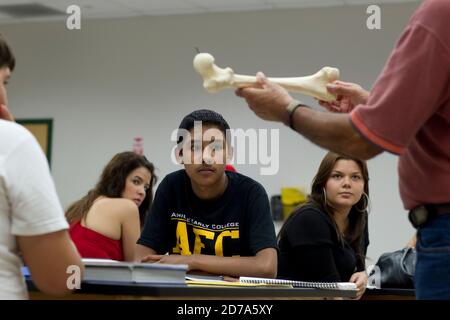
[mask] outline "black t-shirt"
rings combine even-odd
[[[293,217],[286,226],[284,231],[279,240],[278,273],[278,278],[306,281],[331,282],[344,282],[349,281],[352,274],[356,272],[364,270],[364,263],[361,258],[357,258],[356,253],[344,239],[344,245],[339,240],[337,235],[331,218],[325,213],[313,207],[307,206],[300,209],[300,212]],[[364,255],[366,254],[368,243],[369,245],[367,224],[366,223],[365,233],[362,239],[362,251]]]
[[[274,226],[271,217],[268,197],[263,187],[255,181],[241,174],[227,171],[228,185],[223,195],[215,201],[207,201],[199,199],[193,192],[190,180],[184,170],[179,170],[166,176],[157,189],[151,211],[146,220],[138,244],[150,247],[160,254],[203,254],[221,256],[254,256],[259,251],[266,248],[277,248]]]

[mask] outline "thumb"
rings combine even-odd
[[[257,82],[262,86],[260,87],[264,87],[268,85],[269,81],[263,72],[258,72],[256,75],[256,78]]]
[[[355,88],[343,85],[335,82],[336,83],[330,83],[326,85],[327,88],[330,93],[337,95],[347,96],[352,96],[356,94],[356,92]]]

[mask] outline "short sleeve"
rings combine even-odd
[[[448,89],[450,70],[450,55],[448,50],[432,31],[418,23],[411,23],[400,38],[383,71],[372,90],[367,104],[357,106],[351,114],[351,122],[360,134],[383,149],[396,154],[401,154],[423,126],[445,101],[448,96]]]
[[[168,252],[168,237],[170,232],[169,230],[168,207],[169,204],[167,195],[168,189],[168,178],[166,177],[160,184],[155,194],[155,198],[152,205],[150,212],[146,219],[140,238],[138,239],[137,243],[151,248],[159,254],[164,254]]]
[[[5,159],[3,164],[6,190],[11,209],[11,233],[17,236],[31,236],[44,234],[54,232],[68,228],[68,224],[64,216],[63,210],[58,198],[45,155],[35,139],[28,133],[29,137],[22,141]]]
[[[250,221],[246,224],[248,227],[247,232],[250,245],[250,251],[254,256],[259,251],[266,248],[273,248],[277,249],[277,245],[275,231],[273,221],[271,215],[269,201],[267,194],[263,187],[259,183],[255,183],[252,187],[249,194],[247,218],[248,216]]]

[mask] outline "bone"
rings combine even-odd
[[[255,76],[235,74],[231,67],[221,68],[214,64],[215,60],[211,54],[207,53],[200,53],[195,56],[193,63],[194,69],[203,77],[203,85],[206,90],[211,93],[215,93],[228,88],[239,88],[253,86],[257,83]],[[324,67],[316,73],[312,75],[301,77],[293,77],[283,78],[273,77],[267,78],[272,82],[276,83],[283,87],[288,91],[295,92],[311,96],[324,101],[332,101],[336,99],[336,96],[328,92],[326,88],[327,84],[339,79],[339,69],[331,67]]]

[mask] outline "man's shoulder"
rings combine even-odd
[[[186,174],[184,169],[181,169],[170,173],[165,176],[161,182],[161,185],[171,186],[172,185],[178,185],[186,179]]]
[[[166,197],[170,196],[171,197],[175,197],[180,194],[185,192],[186,179],[187,175],[184,169],[182,169],[170,173],[165,176],[160,183],[157,188],[157,194],[162,195]]]
[[[4,140],[8,139],[9,140],[11,139],[17,141],[31,137],[32,137],[32,134],[24,127],[16,122],[8,121],[0,119],[0,137]]]
[[[186,174],[184,169],[180,169],[175,171],[174,171],[168,174],[167,174],[165,178],[172,180],[173,179],[184,179],[184,178]]]
[[[436,33],[440,36],[448,33],[448,19],[450,15],[450,1],[446,0],[425,0],[422,4],[418,9],[415,14],[413,20],[424,26],[428,29]]]
[[[24,142],[33,138],[32,134],[28,130],[22,126],[14,122],[2,120],[0,120],[0,141],[1,153],[6,154],[13,151],[17,146]]]
[[[433,12],[437,13],[438,11],[444,15],[448,16],[450,12],[450,1],[446,0],[426,0],[424,3],[425,8],[426,8],[432,12]]]
[[[234,172],[226,172],[227,176],[231,179],[232,179],[236,187],[236,189],[245,190],[250,190],[261,191],[265,193],[265,189],[264,188],[259,182],[247,176],[240,173]]]

